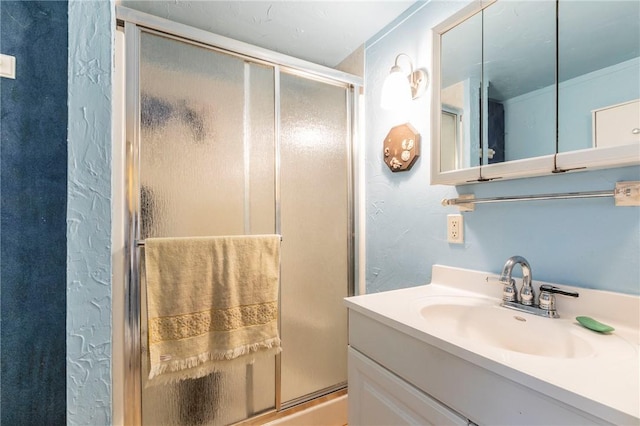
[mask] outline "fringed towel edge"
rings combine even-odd
[[[207,352],[188,358],[160,363],[153,366],[150,370],[147,387],[162,384],[169,384],[189,379],[197,379],[216,372],[226,371],[242,365],[252,364],[258,359],[276,355],[281,352],[280,339],[276,337],[257,343],[245,345],[231,350],[218,352]]]

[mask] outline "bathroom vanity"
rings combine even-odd
[[[568,291],[579,291],[578,299],[558,297],[556,304],[560,318],[550,319],[512,310],[500,306],[502,290],[494,274],[435,265],[430,285],[354,297],[344,299],[349,311],[349,425],[454,424],[515,424],[562,425],[611,424],[623,425],[640,423],[640,297],[602,291],[559,286]],[[602,334],[583,328],[575,320],[575,316],[589,316],[615,327],[612,333]],[[543,283],[533,282],[536,289]]]

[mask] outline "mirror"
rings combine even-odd
[[[640,98],[640,1],[600,1],[578,2],[567,0],[560,0],[558,7],[559,34],[558,39],[559,59],[558,112],[559,116],[558,143],[559,152],[623,145],[640,141],[640,131],[634,135],[632,130],[640,127],[640,110],[637,103]],[[599,127],[607,125],[609,120],[613,120],[612,127],[597,138]],[[631,120],[635,115],[636,123],[624,123],[624,114],[629,114]]]
[[[541,175],[577,169],[615,167],[640,163],[640,50],[640,2],[627,0],[578,2],[570,0],[512,1],[478,1],[473,2],[433,29],[434,56],[433,73],[434,87],[432,105],[432,183],[455,184]],[[624,137],[614,132],[619,128],[624,128]],[[620,125],[621,116],[627,117],[624,125]]]
[[[442,50],[448,53],[441,56],[442,60],[441,69],[447,69],[448,73],[442,73],[441,86],[441,147],[440,166],[442,171],[449,171],[479,166],[481,157],[480,140],[480,98],[482,70],[482,14],[478,13],[450,30],[442,36]]]
[[[555,153],[555,26],[555,1],[499,1],[483,10],[483,105],[482,111],[483,127],[483,165],[548,155]],[[441,73],[449,72],[442,67]],[[450,54],[443,50],[442,55]]]

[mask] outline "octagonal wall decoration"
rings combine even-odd
[[[392,172],[409,171],[416,161],[420,154],[420,134],[408,123],[406,123],[392,128],[384,139],[383,154],[384,162]]]

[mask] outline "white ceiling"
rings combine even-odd
[[[267,1],[210,1],[121,0],[121,5],[177,22],[189,25],[237,40],[333,68],[411,6],[416,0],[344,1],[323,1],[289,0]]]

